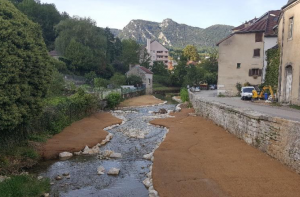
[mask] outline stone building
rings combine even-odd
[[[279,79],[278,94],[280,102],[293,104],[300,105],[300,0],[289,0],[287,4],[282,8],[282,12],[279,19],[278,32],[278,38],[279,46],[281,49],[281,53],[279,73]]]
[[[169,51],[161,44],[157,41],[156,40],[152,41],[149,39],[147,39],[147,43],[146,48],[148,53],[151,57],[151,60],[150,65],[152,66],[154,62],[163,62],[166,66],[167,68],[169,60],[168,58],[169,56]]]
[[[237,83],[244,84],[247,82],[253,85],[260,85],[264,80],[265,72],[267,64],[266,59],[266,51],[277,44],[277,36],[273,29],[274,26],[276,26],[278,17],[281,11],[277,10],[275,11],[269,11],[259,18],[251,20],[238,27],[234,28],[232,34],[220,41],[217,45],[219,48],[219,56],[218,63],[219,67],[218,80],[218,94],[223,94],[229,96],[234,96],[238,94],[236,86]]]
[[[130,68],[128,72],[126,74],[127,77],[134,75],[141,77],[143,81],[143,85],[145,86],[146,90],[146,94],[152,94],[153,88],[153,73],[151,71],[144,67],[139,65],[134,65],[136,66],[130,66]]]

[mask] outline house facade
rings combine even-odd
[[[280,102],[298,105],[300,105],[300,48],[299,50],[300,42],[300,0],[289,0],[287,4],[282,8],[282,12],[280,16],[278,28],[278,37],[279,47],[281,48],[279,74],[278,96]]]
[[[151,71],[144,67],[139,65],[134,65],[136,66],[130,66],[130,69],[126,74],[127,77],[134,75],[138,76],[142,78],[143,84],[145,86],[146,90],[146,94],[152,94],[153,90],[153,73]]]
[[[232,34],[218,43],[219,51],[219,56],[218,63],[219,67],[218,80],[218,94],[221,94],[229,96],[236,96],[238,93],[236,86],[239,82],[242,85],[249,82],[252,85],[260,85],[264,80],[265,72],[267,65],[265,52],[277,44],[277,36],[273,30],[273,28],[277,23],[277,21],[280,11],[269,11],[260,18],[251,20],[240,26],[233,29]]]
[[[161,44],[157,41],[156,40],[152,41],[149,39],[147,39],[147,44],[146,48],[148,53],[151,57],[151,60],[150,65],[153,65],[154,62],[163,62],[166,66],[167,67],[168,65],[169,59],[169,53],[168,49],[167,49]]]

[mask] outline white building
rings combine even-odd
[[[163,45],[156,41],[152,41],[149,39],[147,39],[147,44],[146,48],[148,53],[151,57],[151,61],[150,65],[153,65],[154,62],[163,62],[167,67],[168,65],[168,61],[169,53],[168,49],[166,49]]]

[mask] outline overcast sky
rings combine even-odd
[[[139,0],[40,0],[44,3],[54,3],[59,11],[66,11],[72,16],[90,17],[96,21],[98,27],[106,27],[122,29],[133,19],[140,19],[158,22],[161,22],[163,19],[170,18],[179,23],[183,23],[192,26],[204,28],[216,24],[223,24],[237,26],[247,20],[260,16],[269,10],[276,10],[281,8],[289,0],[149,0],[145,1]]]

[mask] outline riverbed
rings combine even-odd
[[[147,177],[147,173],[149,173],[152,161],[144,159],[143,156],[152,152],[161,143],[167,132],[166,128],[152,126],[149,122],[157,118],[166,118],[170,115],[156,115],[148,112],[156,112],[163,108],[167,110],[175,110],[175,104],[163,104],[163,105],[147,107],[134,107],[112,112],[113,115],[124,120],[122,125],[116,127],[107,131],[114,135],[111,141],[107,144],[100,147],[100,151],[110,150],[122,154],[122,158],[116,159],[99,159],[98,155],[88,156],[77,156],[65,161],[50,161],[42,163],[37,167],[33,171],[41,176],[50,178],[52,185],[50,195],[55,196],[67,197],[72,196],[94,196],[117,197],[144,197],[149,196],[148,189],[144,186],[143,182]],[[107,173],[98,176],[97,171],[98,166],[103,166],[107,172],[111,168],[116,168],[120,169],[120,174],[116,176],[107,175]],[[61,180],[55,180],[56,176],[66,173],[71,175],[69,179],[65,177]]]

